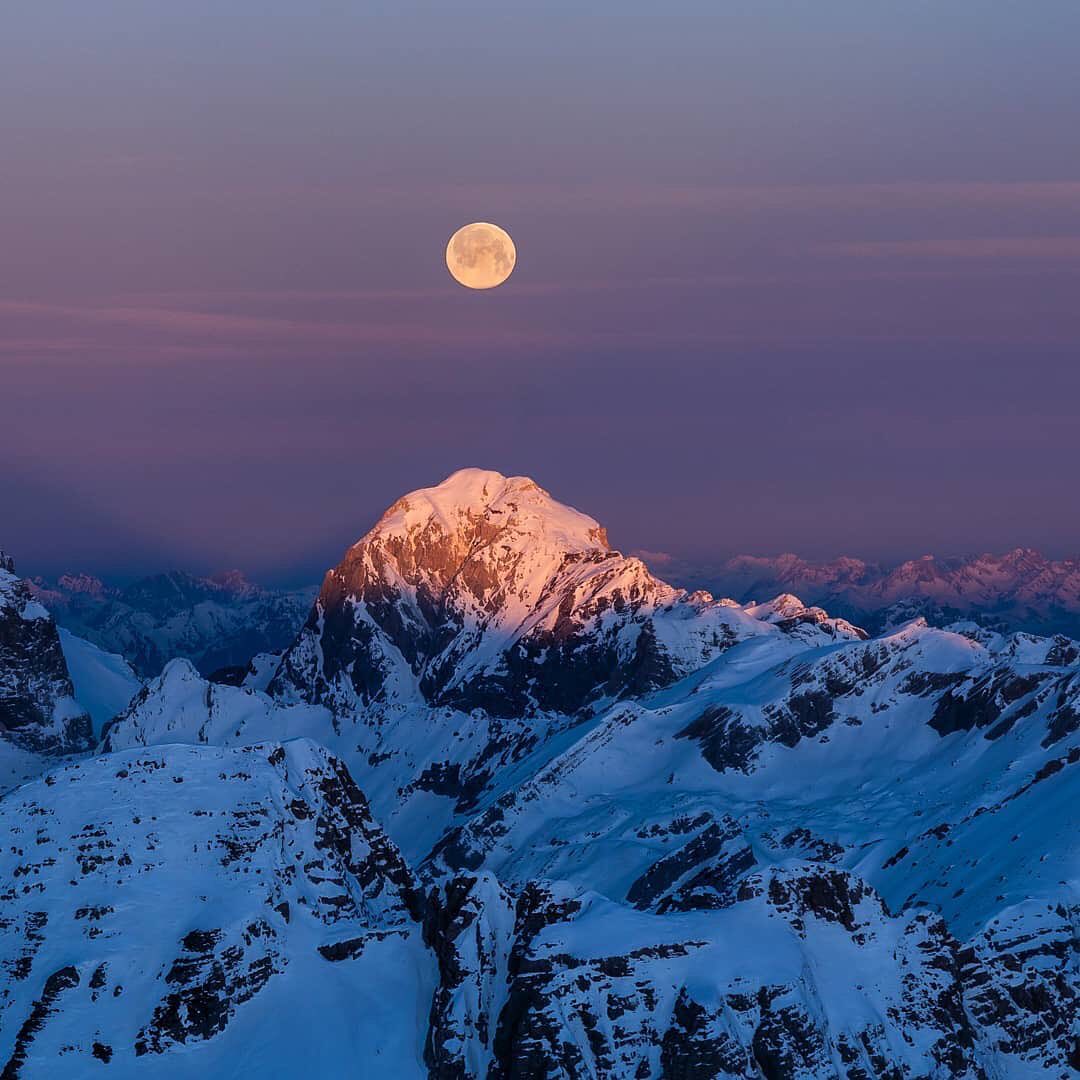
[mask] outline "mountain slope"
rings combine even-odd
[[[0,972],[0,1060],[5,1078],[85,1077],[107,1063],[107,1076],[342,1075],[352,1070],[398,1076],[424,1075],[415,1031],[423,1024],[435,979],[434,964],[420,937],[418,899],[410,872],[369,814],[365,801],[340,763],[312,743],[302,741],[234,750],[176,746],[111,755],[64,767],[0,800],[0,822],[9,841],[0,857]]]
[[[111,654],[61,628],[59,634],[62,649],[77,699],[90,715],[96,732],[100,732],[104,724],[124,710],[143,684],[126,660],[117,654]]]
[[[959,634],[914,625],[884,639],[812,651],[764,670],[734,652],[700,674],[643,703],[621,705],[540,771],[443,839],[433,858],[451,871],[489,869],[507,883],[538,877],[573,878],[590,888],[654,911],[708,906],[724,896],[724,876],[695,885],[692,871],[721,857],[735,859],[725,874],[729,890],[749,867],[795,855],[856,867],[900,906],[914,896],[959,919],[975,915],[973,875],[932,870],[940,853],[971,832],[971,847],[995,846],[990,821],[1033,815],[1024,828],[1069,864],[1042,862],[1029,846],[1002,846],[996,861],[1008,870],[1006,887],[978,878],[983,912],[1034,887],[1054,891],[1060,871],[1075,877],[1078,852],[1065,802],[1076,790],[1080,741],[1080,666],[1074,656],[1065,664],[1052,641],[1016,660],[1009,640],[990,648]],[[680,859],[657,866],[666,849],[683,851]],[[950,896],[961,885],[962,904]]]
[[[695,670],[741,641],[752,640],[777,661],[813,645],[860,638],[862,631],[785,596],[747,612],[731,602],[679,591],[652,577],[642,563],[611,550],[597,522],[557,502],[530,480],[466,469],[439,485],[401,498],[328,575],[305,626],[268,686],[278,702],[298,708],[277,713],[253,694],[192,689],[182,710],[166,700],[190,675],[157,681],[110,730],[108,745],[115,748],[184,738],[203,742],[205,730],[230,743],[304,733],[325,742],[358,773],[379,817],[411,857],[422,858],[446,827],[529,775],[614,699],[641,694]],[[223,718],[235,707],[236,723]]]
[[[528,1057],[555,1075],[576,1076],[601,1065],[615,1075],[689,1075],[829,1077],[839,1075],[1069,1077],[1080,1065],[1080,854],[1073,809],[1080,790],[1080,667],[1075,646],[1025,637],[984,641],[915,625],[885,639],[816,650],[763,670],[734,649],[701,673],[641,704],[622,704],[561,755],[442,840],[425,870],[426,877],[493,875],[516,899],[516,930],[506,931],[505,905],[486,887],[482,900],[464,901],[451,883],[446,903],[502,927],[503,966],[494,973],[510,985],[503,1053]],[[494,976],[464,945],[460,964],[481,988]],[[450,1042],[465,1004],[452,996],[444,1007]]]

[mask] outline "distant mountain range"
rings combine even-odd
[[[110,653],[120,654],[144,677],[158,674],[169,660],[180,656],[190,660],[206,675],[220,668],[245,665],[257,653],[281,651],[292,642],[309,609],[315,590],[273,591],[251,583],[237,570],[210,577],[197,577],[179,570],[143,578],[120,589],[87,574],[68,574],[50,582],[38,577],[29,583],[32,594],[50,611],[60,626]]]
[[[661,572],[680,581],[744,602],[788,591],[877,633],[921,615],[937,625],[972,618],[982,625],[1008,631],[1018,630],[1046,634],[1063,633],[1080,637],[1080,559],[1053,560],[1032,549],[1019,548],[1002,555],[986,554],[945,558],[928,555],[890,567],[845,555],[829,561],[810,561],[793,554],[766,557],[742,555],[714,564],[694,563],[657,553],[656,562]],[[640,553],[649,562],[650,553]]]
[[[275,1077],[358,1075],[431,1078],[828,1080],[1071,1077],[1080,1069],[1080,852],[1074,812],[1080,795],[1080,644],[1067,636],[996,630],[973,598],[1029,597],[1035,559],[1005,556],[1006,569],[952,567],[964,621],[937,627],[918,617],[874,634],[793,594],[795,580],[875,597],[872,612],[898,611],[887,571],[819,569],[795,559],[731,561],[732,600],[666,585],[640,559],[613,551],[601,526],[525,478],[470,468],[398,500],[331,570],[282,652],[209,678],[181,656],[136,686],[120,660],[57,630],[49,613],[7,565],[0,582],[0,700],[0,822],[7,840],[0,858],[0,1070],[5,1077],[112,1075]],[[168,575],[109,603],[120,626],[145,613],[154,632],[207,610],[240,611],[246,587]],[[941,603],[941,568],[913,576],[905,601]],[[104,717],[129,687],[135,692],[95,741],[81,695]],[[173,638],[151,638],[164,656]]]

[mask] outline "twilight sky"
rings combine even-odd
[[[83,569],[124,576],[147,569],[240,567],[265,581],[312,580],[399,495],[468,464],[525,474],[607,525],[614,544],[700,558],[744,552],[890,558],[1032,545],[1058,556],[1080,552],[1080,5],[1073,0],[870,3],[866,0],[489,3],[59,0],[5,10],[0,47],[0,539],[27,574]],[[441,262],[448,235],[474,218],[503,224],[519,248],[514,278],[493,293],[470,293],[453,284]]]

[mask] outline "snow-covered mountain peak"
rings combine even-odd
[[[744,606],[745,611],[755,617],[772,621],[792,617],[808,609],[800,599],[792,593],[781,593],[769,601],[762,603],[752,603]]]
[[[281,707],[261,693],[243,687],[207,682],[189,660],[178,658],[169,662],[159,676],[148,681],[123,711],[108,724],[103,733],[102,748],[108,752],[144,745],[173,742],[209,743],[250,742],[264,737],[268,731],[285,739],[331,731],[330,719],[321,708],[302,705]]]
[[[20,581],[14,571],[14,560],[0,552],[0,604],[7,605],[15,602]]]
[[[478,469],[463,469],[436,486],[412,492],[394,503],[371,531],[349,550],[342,564],[328,576],[323,593],[341,591],[377,604],[394,595],[404,603],[403,619],[438,635],[448,622],[505,637],[521,627],[560,571],[569,564],[596,563],[619,558],[609,547],[604,531],[594,519],[558,502],[531,480]],[[628,572],[648,578],[643,566],[626,560]]]
[[[207,580],[227,593],[237,597],[247,597],[259,595],[265,592],[260,586],[250,581],[242,570],[236,569],[231,569],[211,575]]]
[[[1005,553],[946,557],[926,554],[889,567],[844,556],[828,562],[811,562],[789,553],[774,558],[739,555],[711,569],[683,569],[686,577],[746,602],[782,592],[796,594],[809,604],[821,605],[833,613],[841,613],[874,633],[902,623],[921,613],[937,626],[971,617],[994,630],[1026,630],[1043,636],[1057,634],[1080,638],[1080,558],[1053,560],[1035,549],[1019,546]]]
[[[399,500],[327,576],[307,625],[271,685],[271,694],[328,705],[340,714],[377,702],[421,701],[508,716],[550,711],[572,714],[594,702],[667,685],[746,637],[797,629],[757,618],[707,593],[688,594],[655,578],[641,561],[612,550],[602,527],[592,518],[562,504],[529,479],[469,468]],[[859,634],[797,603],[799,628],[826,638]]]
[[[387,544],[422,537],[426,545],[456,548],[466,556],[495,539],[503,546],[531,545],[547,556],[610,550],[604,530],[594,519],[553,499],[547,491],[525,476],[508,477],[493,471],[470,468],[456,472],[436,486],[417,490],[400,498],[388,509],[375,527],[354,546],[354,550],[379,542]]]

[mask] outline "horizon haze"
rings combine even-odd
[[[1075,56],[1080,7],[1053,0],[1034,19],[1024,5],[891,7],[836,0],[777,13],[756,3],[625,5],[617,17],[589,4],[507,10],[493,3],[364,5],[210,4],[63,3],[13,8],[0,41],[0,455],[0,540],[36,571],[83,565],[103,573],[240,566],[256,577],[297,578],[325,566],[397,496],[472,462],[527,475],[604,522],[620,548],[668,551],[682,558],[791,549],[813,559],[850,551],[870,559],[1033,546],[1058,557],[1076,551],[1080,318],[1080,91]],[[501,222],[519,246],[514,277],[488,294],[458,288],[443,265],[447,237],[470,220]]]

